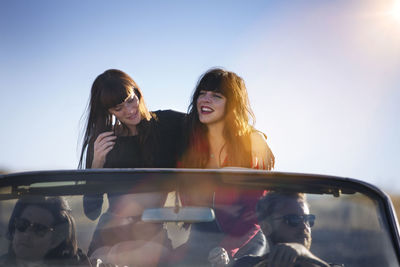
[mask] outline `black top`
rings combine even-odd
[[[152,112],[152,119],[148,122],[143,121],[140,123],[147,123],[146,128],[150,130],[147,140],[140,140],[140,136],[118,136],[114,148],[107,154],[104,168],[174,168],[182,150],[183,122],[186,114],[170,110]],[[102,194],[94,195],[84,195],[84,210],[86,215],[91,219],[95,219],[100,215],[102,203]],[[93,158],[93,144],[90,144],[88,149],[86,165],[90,168],[91,162]],[[146,155],[150,155],[150,158],[146,158]]]
[[[142,159],[140,156],[142,153],[142,149],[139,143],[139,136],[118,136],[115,142],[114,148],[107,154],[105,163],[103,167],[106,168],[125,168],[142,167],[144,164]]]
[[[176,162],[182,149],[183,129],[183,121],[185,117],[184,113],[169,110],[159,111],[152,112],[153,116],[149,122],[142,120],[141,124],[146,123],[146,127],[150,132],[147,140],[140,140],[140,136],[118,136],[114,148],[107,154],[104,168],[171,168],[176,167]],[[90,169],[93,158],[93,143],[90,143],[88,149],[86,167]],[[151,158],[146,158],[147,153],[151,155]]]

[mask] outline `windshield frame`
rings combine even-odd
[[[205,175],[208,179],[212,179],[215,183],[223,185],[241,186],[251,188],[256,188],[261,186],[273,189],[278,187],[287,190],[318,194],[331,194],[336,197],[342,194],[351,194],[355,192],[360,192],[377,201],[379,206],[398,258],[400,262],[400,248],[399,225],[392,202],[387,194],[372,184],[351,178],[325,175],[268,171],[236,168],[226,168],[222,169],[97,169],[75,170],[54,170],[23,172],[0,175],[0,199],[19,198],[24,195],[33,195],[45,192],[49,195],[61,195],[67,193],[83,194],[85,192],[109,192],[110,188],[122,190],[126,185],[138,183],[144,179],[155,179],[150,187],[140,188],[145,191],[156,188],[165,191],[179,190],[181,185],[200,176],[204,179]],[[11,191],[3,190],[8,187]],[[107,186],[112,183],[113,187]]]

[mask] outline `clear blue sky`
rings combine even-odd
[[[143,90],[146,101],[151,110],[168,109],[186,111],[190,97],[199,76],[211,67],[218,66],[234,71],[245,79],[256,119],[256,127],[268,134],[268,141],[276,156],[276,171],[323,173],[357,178],[377,185],[389,192],[400,191],[399,174],[400,166],[400,10],[395,11],[396,0],[329,0],[229,1],[106,1],[0,0],[0,111],[1,115],[0,148],[0,168],[9,172],[46,169],[73,169],[77,167],[79,155],[79,135],[84,124],[80,120],[88,101],[90,86],[97,75],[110,68],[121,69],[131,75]]]

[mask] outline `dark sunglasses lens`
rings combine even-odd
[[[36,223],[31,223],[29,220],[21,218],[17,218],[15,222],[15,228],[20,232],[24,232],[29,228],[27,227],[31,227],[32,232],[34,232],[37,236],[42,237],[49,231],[50,231],[50,228],[44,225]]]
[[[50,229],[47,227],[43,225],[39,224],[33,224],[32,227],[33,232],[39,236],[42,237],[48,232],[49,232]]]
[[[289,215],[291,216],[287,216],[286,220],[289,226],[293,227],[297,227],[303,223],[303,218],[299,216],[295,215]]]
[[[299,215],[289,215],[285,218],[286,220],[288,225],[289,225],[292,227],[297,227],[302,224],[305,223],[312,227],[314,226],[315,218],[315,216],[313,215],[303,215],[305,216]]]
[[[28,220],[19,218],[15,220],[15,228],[20,232],[25,232],[30,225],[30,222]]]
[[[304,219],[306,219],[310,227],[313,227],[315,222],[315,215],[309,215]]]

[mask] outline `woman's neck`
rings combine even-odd
[[[220,168],[223,163],[224,162],[227,155],[225,145],[225,139],[223,135],[224,124],[225,123],[221,122],[220,123],[210,124],[212,125],[207,125],[208,131],[207,135],[210,148],[209,146],[210,151],[209,160],[207,165],[206,168]]]
[[[115,133],[117,136],[134,136],[138,134],[138,131],[136,125],[135,126],[131,126],[125,125],[120,124],[116,130]]]
[[[224,127],[224,123],[222,120],[221,122],[210,124],[207,125],[208,132],[207,133],[209,141],[215,139],[219,140],[223,140],[224,139],[223,134]]]
[[[128,126],[129,131],[128,135],[130,136],[134,136],[138,134],[137,126],[136,125],[134,126]]]

